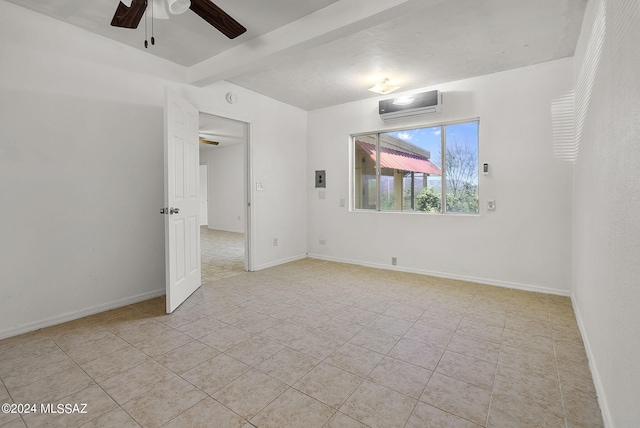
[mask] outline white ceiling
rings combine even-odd
[[[365,90],[386,76],[406,90],[502,71],[572,56],[577,42],[587,0],[215,0],[215,3],[247,28],[247,32],[234,40],[229,40],[191,11],[163,20],[154,20],[155,46],[144,49],[144,20],[136,31],[111,27],[110,22],[119,0],[6,0],[188,67],[189,83],[200,86],[224,80],[307,110],[354,101],[377,96]]]
[[[200,144],[200,150],[214,150],[218,147],[223,147],[235,144],[247,142],[247,124],[242,122],[209,114],[199,113],[199,128],[200,138],[220,143],[216,145]]]

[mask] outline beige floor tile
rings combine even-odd
[[[541,321],[526,317],[508,315],[505,326],[509,329],[527,333],[534,335],[551,337],[551,324],[547,321]]]
[[[531,373],[524,373],[510,368],[499,366],[494,385],[494,393],[510,396],[522,402],[530,403],[542,408],[546,411],[560,416],[564,416],[558,382],[551,379],[537,376]]]
[[[154,361],[147,361],[100,382],[101,387],[117,402],[121,405],[137,397],[146,393],[157,385],[176,377],[176,375],[166,368]]]
[[[541,408],[529,403],[519,401],[514,398],[501,394],[494,394],[491,404],[491,408],[488,421],[488,427],[502,428],[525,427],[534,427],[565,428],[565,423],[564,418],[548,412]]]
[[[482,388],[438,373],[434,373],[426,387],[420,400],[440,409],[483,426],[485,425],[490,403],[491,392]]]
[[[385,355],[348,343],[346,343],[325,359],[325,362],[359,376],[365,377],[368,376],[382,359]]]
[[[178,377],[175,377],[167,381],[156,386],[143,395],[133,399],[123,404],[122,408],[138,422],[142,427],[159,427],[193,406],[200,401],[206,398],[206,394],[201,391],[186,381]]]
[[[340,407],[344,402],[362,382],[363,378],[350,373],[325,363],[321,363],[310,371],[292,386],[296,389],[336,409]]]
[[[418,341],[442,348],[446,348],[454,333],[451,331],[418,323],[417,323],[405,333],[404,338]]]
[[[449,351],[446,351],[439,362],[435,372],[490,390],[492,389],[495,377],[496,369],[496,364],[492,363],[469,356],[464,355]]]
[[[424,389],[432,374],[430,370],[389,357],[385,357],[371,373],[368,378],[369,380],[416,399],[420,397]]]
[[[5,385],[9,390],[32,383],[60,372],[77,367],[77,364],[62,351],[57,347],[50,352],[42,355],[34,356],[25,359],[24,363],[18,366],[12,365],[7,370],[2,366],[0,375]]]
[[[378,313],[355,307],[350,307],[335,315],[335,318],[351,323],[359,324],[363,326],[367,325],[380,315]]]
[[[262,336],[268,339],[279,343],[287,347],[309,331],[307,329],[298,325],[284,321],[280,321],[280,322],[267,329],[260,334]]]
[[[135,347],[146,354],[153,357],[157,357],[172,351],[194,340],[192,337],[175,330],[171,330],[165,334],[158,335],[147,340],[136,344]]]
[[[131,416],[129,416],[122,408],[118,407],[102,415],[81,426],[84,428],[111,428],[115,427],[122,428],[138,428],[140,427]]]
[[[284,348],[284,346],[278,343],[261,336],[254,336],[229,349],[225,353],[228,355],[253,367],[257,367],[267,359],[271,357],[276,353]]]
[[[298,351],[287,348],[283,348],[270,357],[263,361],[258,367],[259,370],[289,385],[293,385],[299,379],[320,363],[320,360]]]
[[[198,339],[211,333],[222,328],[227,326],[227,324],[213,318],[209,317],[203,317],[189,323],[186,323],[176,329],[194,338]]]
[[[470,321],[482,323],[495,326],[504,328],[506,320],[506,312],[496,312],[470,307],[463,318]]]
[[[234,346],[251,337],[253,335],[246,331],[230,325],[228,325],[209,334],[200,338],[200,341],[217,350],[222,352]]]
[[[458,333],[498,343],[501,343],[504,328],[485,324],[463,319],[460,323],[456,331]]]
[[[403,335],[413,326],[414,322],[389,316],[382,314],[369,324],[368,327],[375,329],[384,331],[390,334],[399,335]]]
[[[408,420],[413,410],[417,400],[372,382],[365,380],[341,407],[339,411],[371,427],[402,427]]]
[[[430,370],[434,370],[444,352],[444,349],[420,342],[408,339],[401,339],[395,347],[387,354],[392,357],[421,367]]]
[[[448,350],[461,354],[476,358],[493,363],[497,363],[501,346],[497,343],[474,337],[456,333],[452,338],[447,347]]]
[[[105,331],[100,334],[100,337],[95,340],[71,343],[62,348],[69,357],[70,357],[77,363],[81,365],[113,352],[116,352],[129,346],[129,344],[109,331]]]
[[[289,346],[290,348],[301,352],[318,359],[323,360],[344,344],[344,341],[325,334],[321,334],[311,331],[313,332],[308,332],[293,342]]]
[[[332,318],[321,326],[313,331],[316,333],[336,338],[340,340],[347,341],[350,339],[363,329],[363,325],[356,323],[347,322],[336,318]]]
[[[263,332],[281,321],[276,318],[267,315],[259,313],[255,314],[234,323],[234,326],[238,327],[251,333],[259,333]]]
[[[218,351],[198,341],[192,341],[172,351],[160,356],[156,357],[156,361],[175,373],[180,374],[195,367],[205,361],[219,354]]]
[[[502,344],[526,350],[530,350],[547,353],[548,354],[554,355],[554,346],[553,341],[550,336],[533,334],[515,330],[505,329],[504,331]]]
[[[150,360],[147,355],[130,345],[116,351],[91,361],[85,364],[80,365],[87,374],[92,377],[95,381],[99,382],[123,372],[144,362]]]
[[[7,388],[15,403],[48,403],[77,392],[95,384],[93,380],[81,369],[77,365],[52,375],[38,380],[30,384],[21,386],[16,388]]]
[[[203,270],[212,274],[203,276],[203,285],[172,316],[164,313],[165,297],[154,299],[0,341],[0,401],[15,399],[90,400],[96,408],[86,426],[138,426],[132,418],[113,403],[139,403],[141,423],[153,425],[166,421],[172,426],[254,427],[246,419],[209,397],[195,403],[206,393],[223,396],[230,402],[244,400],[256,407],[267,406],[250,420],[263,426],[290,426],[363,427],[368,425],[334,409],[350,404],[355,408],[376,407],[367,413],[372,426],[389,426],[388,421],[399,414],[391,402],[376,406],[376,391],[388,391],[414,401],[429,371],[435,369],[405,426],[472,426],[469,418],[482,425],[480,414],[485,414],[491,368],[497,367],[489,426],[526,426],[530,423],[562,426],[566,409],[566,427],[603,426],[584,345],[568,298],[498,288],[465,282],[310,259],[304,259],[249,274],[241,273],[244,259],[243,235],[202,229]],[[274,391],[260,382],[284,384],[263,371],[295,385],[270,403],[266,403]],[[78,426],[87,419],[66,417],[46,421],[48,425]],[[0,426],[24,426],[22,418],[2,414]],[[185,397],[166,405],[160,404],[182,389]],[[29,417],[33,425],[43,424],[44,419]],[[148,352],[152,358],[129,344],[133,343]],[[240,250],[227,244],[235,239]]]
[[[171,328],[159,322],[152,321],[130,328],[123,329],[115,333],[118,335],[118,336],[131,344],[135,346],[135,345],[148,339],[160,335],[165,335],[171,331]]]
[[[244,418],[249,420],[289,388],[289,386],[273,378],[254,369],[252,369],[217,391],[212,397],[213,398]]]
[[[331,418],[334,413],[334,409],[300,392],[290,388],[270,404],[250,421],[254,426],[262,428],[276,428],[291,427],[320,428]]]
[[[509,367],[524,372],[530,372],[542,377],[546,377],[554,380],[558,378],[558,374],[555,357],[551,354],[530,349],[524,349],[503,345],[500,352],[499,364],[505,367]]]
[[[587,388],[586,390],[578,386],[569,385],[563,384],[562,391],[562,397],[567,418],[586,426],[598,427],[603,425],[602,418],[595,389],[590,390]]]
[[[402,335],[396,335],[369,328],[364,328],[350,339],[349,343],[374,351],[384,354],[387,354],[397,343],[401,339]]]
[[[209,397],[199,402],[195,405],[168,422],[162,428],[182,428],[186,427],[195,428],[208,428],[212,427],[229,428],[240,428],[245,424],[245,420],[241,417],[223,405]]]
[[[431,312],[427,309],[424,313],[416,322],[418,324],[424,324],[445,330],[452,331],[452,332],[456,330],[462,318],[462,315],[445,315]]]
[[[423,428],[427,427],[446,428],[478,428],[481,426],[449,413],[432,406],[424,402],[419,401],[404,428]],[[514,426],[510,428],[516,428]]]
[[[99,417],[104,414],[117,408],[118,406],[98,385],[93,385],[66,397],[63,397],[51,404],[49,413],[43,413],[41,403],[37,404],[39,408],[37,413],[24,415],[24,420],[29,427],[58,427],[65,428],[78,427]],[[63,413],[53,413],[58,411],[58,404],[67,405],[71,406],[62,408]]]
[[[185,379],[203,391],[210,395],[251,369],[251,367],[235,359],[224,354],[220,354],[181,374],[181,377]]]
[[[368,428],[367,426],[356,420],[340,412],[336,412],[331,418],[324,426],[323,428]]]
[[[417,321],[423,314],[424,310],[419,308],[407,305],[401,304],[391,304],[383,313],[383,315],[392,316],[390,317],[398,318],[413,322]]]

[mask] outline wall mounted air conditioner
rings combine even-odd
[[[437,90],[427,92],[403,96],[379,101],[379,114],[383,120],[388,120],[413,116],[433,114],[442,112],[442,94]]]

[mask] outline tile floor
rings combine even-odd
[[[203,286],[172,315],[164,314],[164,298],[158,298],[0,341],[0,403],[88,403],[85,414],[0,414],[0,426],[173,427],[479,427],[602,427],[601,416],[585,353],[569,299],[450,280],[307,259],[252,273],[241,273],[242,251],[225,249],[227,260],[222,262],[218,242],[241,242],[241,235],[203,231]]]

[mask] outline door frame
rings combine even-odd
[[[245,247],[245,256],[244,265],[245,271],[254,271],[253,257],[254,247],[253,229],[255,224],[253,220],[254,216],[253,198],[252,189],[253,175],[251,158],[252,150],[252,120],[245,117],[233,115],[227,112],[223,112],[197,104],[194,104],[200,113],[219,117],[219,118],[231,120],[245,124],[246,128],[246,135],[244,143],[244,154],[243,158],[244,182],[243,191],[244,195],[245,213],[244,235]]]

